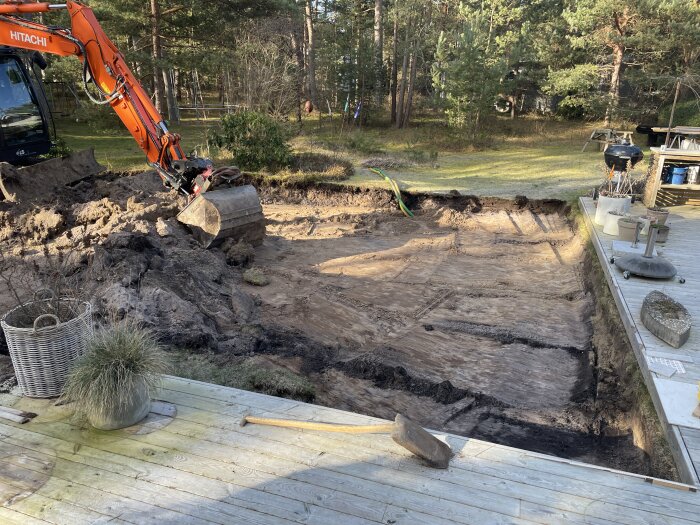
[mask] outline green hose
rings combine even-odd
[[[384,178],[389,184],[396,197],[400,210],[408,217],[414,217],[414,214],[408,208],[405,204],[402,198],[400,189],[396,181],[384,173],[381,169],[377,168],[369,168],[370,171]]]

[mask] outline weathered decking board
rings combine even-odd
[[[672,207],[668,222],[671,228],[668,242],[657,246],[661,254],[677,267],[679,274],[687,279],[684,285],[675,280],[660,281],[638,278],[624,279],[621,272],[610,262],[612,237],[602,233],[603,228],[592,223],[595,212],[594,202],[589,198],[581,198],[580,202],[591,237],[639,364],[644,378],[662,423],[665,427],[679,470],[685,482],[698,485],[700,472],[700,418],[695,429],[668,423],[679,400],[659,392],[659,382],[666,380],[697,385],[700,380],[700,333],[697,327],[693,327],[690,338],[684,346],[678,349],[671,347],[650,333],[641,323],[640,316],[642,303],[647,294],[653,290],[660,290],[682,303],[696,320],[700,319],[700,208],[688,206]],[[649,370],[649,357],[658,357],[681,362],[686,373],[676,373],[670,378],[664,378]],[[644,207],[636,204],[632,214],[644,215]]]
[[[0,422],[0,499],[33,487],[25,497],[0,507],[0,523],[46,523],[63,524],[96,523],[280,524],[305,523],[322,525],[387,523],[402,524],[613,524],[694,524],[700,511],[700,494],[683,485],[658,486],[643,477],[446,434],[438,434],[458,452],[449,470],[427,469],[386,435],[346,436],[239,424],[245,413],[336,422],[363,423],[380,421],[362,415],[176,378],[166,378],[159,397],[177,407],[177,416],[165,427],[158,425],[152,433],[100,432],[82,429],[70,423],[70,407],[57,407],[46,401],[0,395],[0,403],[38,412],[39,417],[25,425]]]

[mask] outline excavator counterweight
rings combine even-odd
[[[221,175],[231,171],[226,169],[215,170],[210,160],[185,155],[180,144],[180,136],[170,132],[150,97],[128,66],[125,58],[104,32],[91,9],[80,1],[67,1],[64,5],[24,0],[6,0],[0,3],[0,45],[34,52],[77,57],[83,64],[82,83],[88,98],[96,104],[110,105],[144,152],[150,165],[168,188],[186,197],[187,204],[177,218],[188,226],[203,246],[208,247],[227,237],[246,239],[257,245],[264,238],[265,224],[259,197],[253,186],[233,187],[208,191]],[[11,201],[27,200],[62,184],[71,183],[99,172],[100,168],[90,151],[66,159],[49,161],[49,165],[40,164],[18,170],[8,165],[0,167],[0,197]],[[23,132],[29,137],[29,122],[41,122],[40,118],[27,112],[27,99],[12,105],[13,99],[21,95],[17,87],[18,73],[6,74],[0,69],[0,121],[19,140],[15,151],[21,152]],[[28,14],[49,12],[64,9],[70,14],[71,29],[63,29],[35,22],[23,17]],[[34,92],[34,98],[42,96],[43,92]]]

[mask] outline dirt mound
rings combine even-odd
[[[244,245],[226,246],[230,256],[218,249],[206,251],[200,248],[187,230],[174,219],[182,202],[165,190],[153,174],[126,176],[108,175],[84,181],[71,189],[65,188],[40,203],[10,206],[0,213],[0,237],[4,254],[13,254],[7,264],[41,264],[46,257],[64,257],[68,253],[77,263],[66,271],[79,275],[79,288],[72,292],[94,302],[97,316],[122,318],[128,315],[153,328],[166,344],[187,349],[218,349],[219,343],[235,336],[238,322],[250,318],[250,297],[240,294],[241,275],[226,260],[241,266],[254,258],[254,250]],[[4,307],[11,301],[6,293],[0,301]],[[31,284],[23,291],[26,297],[31,293]]]

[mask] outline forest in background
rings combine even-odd
[[[398,128],[408,126],[418,112],[427,113],[474,136],[482,132],[488,116],[499,112],[514,118],[520,114],[536,112],[566,118],[657,123],[671,102],[680,78],[678,124],[700,125],[698,102],[700,63],[700,2],[693,0],[495,0],[211,0],[89,0],[101,23],[127,58],[136,74],[153,94],[157,106],[170,121],[179,121],[179,108],[200,105],[236,107],[269,113],[281,119],[300,118],[309,100],[318,111],[343,115],[357,123],[370,124],[389,121]],[[52,57],[46,80],[75,83],[79,76],[77,61]]]

